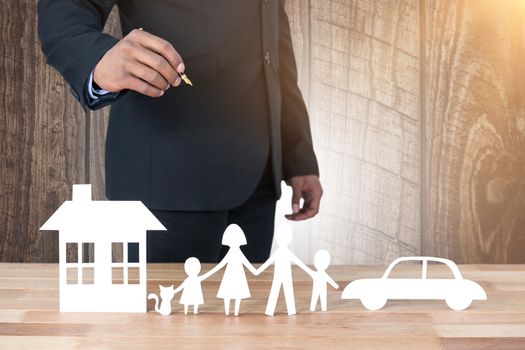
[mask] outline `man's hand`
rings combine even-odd
[[[94,69],[94,81],[100,88],[112,92],[116,92],[126,89],[130,89],[151,97],[160,97],[171,85],[176,87],[182,83],[178,73],[183,73],[185,69],[182,59],[179,54],[168,41],[141,30],[135,29],[122,39],[103,56]]]
[[[287,185],[291,186],[293,191],[292,200],[292,214],[284,215],[287,219],[295,221],[305,220],[314,216],[319,212],[320,202],[323,192],[318,176],[314,175],[308,175],[304,176],[297,176],[286,180]],[[300,208],[300,200],[302,197],[304,201],[303,206],[304,207]]]

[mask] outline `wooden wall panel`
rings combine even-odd
[[[298,73],[298,83],[306,103],[309,104],[309,98],[310,84],[309,83],[310,73],[310,0],[287,0],[285,3],[285,9],[289,19]]]
[[[525,162],[525,66],[525,5],[523,1],[411,0],[286,0],[286,9],[289,15],[299,74],[299,84],[309,108],[315,145],[319,158],[325,194],[320,215],[312,221],[295,225],[297,233],[306,237],[295,248],[301,257],[311,257],[317,249],[324,248],[332,252],[335,263],[385,263],[400,255],[420,253],[452,258],[459,262],[525,262]],[[39,233],[38,228],[64,200],[70,198],[72,183],[92,182],[95,198],[104,200],[104,143],[109,109],[85,113],[71,96],[62,78],[44,63],[37,36],[36,1],[9,1],[0,2],[2,42],[0,49],[0,261],[56,261],[58,254],[55,233]],[[119,37],[118,17],[114,10],[105,30]]]
[[[84,182],[85,113],[71,95],[62,78],[44,62],[37,34],[36,1],[32,0],[0,1],[2,43],[0,50],[0,261],[15,262],[30,262],[58,261],[58,246],[56,233],[42,233],[37,230],[64,200],[71,198],[72,184]]]
[[[311,2],[310,114],[315,145],[320,163],[322,180],[325,191],[324,201],[318,218],[311,229],[317,233],[318,240],[315,246],[331,250],[335,263],[385,263],[400,255],[418,254],[420,247],[419,214],[419,22],[418,0],[376,1],[343,1],[317,0]]]
[[[523,64],[525,57],[525,2],[518,0],[497,1],[438,0],[426,2],[425,10],[426,54],[424,124],[425,131],[424,216],[424,253],[452,258],[458,262],[479,263],[525,263],[525,68]]]

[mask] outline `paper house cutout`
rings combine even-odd
[[[479,284],[470,280],[463,279],[459,269],[453,261],[444,258],[428,257],[402,257],[393,261],[386,270],[382,278],[372,279],[361,279],[353,281],[346,286],[342,294],[342,299],[360,299],[364,307],[370,310],[378,310],[382,308],[389,299],[410,299],[445,300],[446,304],[452,309],[457,311],[467,309],[473,300],[487,300],[487,294]],[[389,278],[390,273],[397,264],[406,261],[422,261],[422,273],[421,278],[417,279],[407,278]],[[433,262],[444,263],[451,271],[454,278],[446,279],[431,279],[427,278],[428,261]]]
[[[146,287],[146,230],[167,230],[140,201],[91,201],[91,185],[73,185],[73,197],[71,201],[65,201],[39,230],[59,230],[59,268],[60,312],[147,312]],[[122,248],[122,260],[117,259],[112,252],[115,245]],[[128,261],[130,250],[138,251],[138,261]],[[94,252],[92,262],[86,253],[89,249]],[[67,259],[67,250],[73,253],[73,258]]]

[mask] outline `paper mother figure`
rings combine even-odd
[[[241,228],[235,224],[231,224],[226,229],[223,235],[222,242],[223,245],[229,246],[228,252],[218,265],[202,276],[204,280],[226,266],[224,274],[216,297],[224,299],[225,314],[229,315],[230,300],[235,299],[235,317],[239,314],[241,300],[251,296],[244,269],[244,265],[255,275],[256,270],[241,251],[240,246],[247,244],[246,238]]]

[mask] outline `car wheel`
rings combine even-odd
[[[464,310],[469,307],[472,302],[472,298],[467,297],[453,296],[449,296],[451,297],[446,298],[446,303],[448,307],[456,311],[459,311]]]
[[[361,298],[361,302],[366,309],[374,311],[383,308],[387,301],[386,298],[377,296],[369,296]]]

